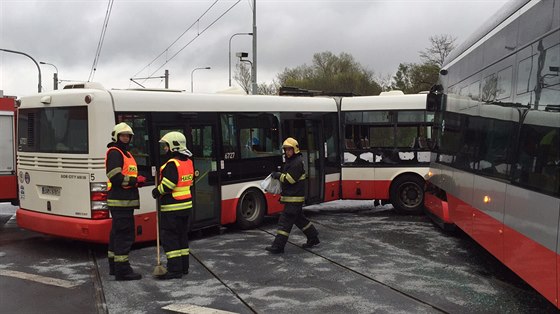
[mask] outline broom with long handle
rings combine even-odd
[[[156,214],[156,237],[157,259],[157,264],[154,269],[153,274],[153,276],[161,276],[166,274],[167,273],[167,269],[162,265],[161,266],[160,251],[160,246],[159,225],[160,201],[158,197],[156,200],[157,211]],[[156,172],[156,187],[159,186],[159,177]]]

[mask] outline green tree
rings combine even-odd
[[[312,65],[301,65],[291,69],[287,68],[278,75],[278,81],[281,86],[288,86],[306,89],[319,90],[332,93],[353,93],[359,95],[376,95],[380,93],[381,87],[374,79],[373,72],[366,69],[356,61],[350,54],[344,53],[337,55],[327,51],[327,52],[313,54]]]

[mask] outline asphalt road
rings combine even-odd
[[[151,275],[156,263],[156,251],[153,243],[137,246],[130,256],[131,263],[144,277],[141,281],[119,282],[107,274],[106,247],[52,238],[21,230],[15,225],[11,206],[0,203],[0,313],[172,313],[163,307],[173,306],[177,311],[190,305],[239,313],[447,313],[553,313],[557,310],[547,301],[483,249],[462,233],[451,234],[442,232],[424,216],[401,216],[386,207],[373,208],[372,203],[333,202],[328,204],[306,208],[307,214],[320,231],[321,245],[308,250],[299,247],[305,240],[301,232],[294,229],[284,255],[270,255],[263,249],[272,241],[276,228],[276,218],[268,218],[262,228],[245,231],[227,228],[223,233],[211,231],[192,234],[190,274],[179,280],[157,281]],[[44,283],[43,277],[53,279],[57,285]],[[40,277],[22,278],[21,273]]]

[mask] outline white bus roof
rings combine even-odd
[[[400,95],[396,95],[364,96],[360,96],[348,98],[342,98],[341,103],[341,110],[345,111],[392,110],[426,110],[426,102],[427,94],[420,94]]]
[[[261,112],[266,111],[289,112],[336,112],[337,109],[335,100],[331,98],[318,98],[262,95],[242,95],[220,94],[194,94],[182,92],[178,93],[170,93],[147,91],[113,90],[110,92],[114,100],[115,107],[115,111],[125,111],[148,112],[154,111],[171,112],[191,111],[196,112]]]

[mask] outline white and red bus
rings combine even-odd
[[[10,202],[13,204],[17,204],[18,190],[15,154],[15,147],[14,140],[15,136],[16,114],[15,97],[8,97],[2,96],[2,92],[0,90],[0,187],[0,202]]]
[[[404,95],[401,91],[384,92],[379,96],[349,97],[340,99],[341,115],[341,125],[340,132],[342,140],[340,149],[344,156],[341,169],[342,177],[342,199],[372,199],[379,200],[383,203],[392,203],[395,210],[401,213],[417,213],[423,210],[425,178],[428,173],[430,158],[429,148],[431,140],[434,113],[426,111],[426,94]]]
[[[338,117],[336,101],[331,98],[314,98],[212,94],[200,95],[168,90],[106,90],[98,84],[88,83],[61,90],[21,98],[18,114],[18,169],[22,174],[20,193],[20,207],[17,211],[17,222],[20,227],[52,235],[94,242],[107,242],[111,223],[106,202],[106,179],[104,163],[106,148],[113,126],[120,122],[127,122],[134,130],[131,151],[137,161],[140,174],[148,178],[148,185],[140,189],[140,208],[136,213],[136,241],[141,242],[155,239],[155,216],[156,204],[150,195],[156,171],[160,164],[162,152],[158,141],[162,135],[172,130],[182,131],[186,135],[189,149],[193,152],[196,172],[194,194],[195,204],[193,225],[195,229],[235,223],[244,228],[258,226],[265,215],[277,213],[281,210],[277,195],[264,193],[259,184],[269,173],[278,169],[282,162],[281,140],[288,136],[297,138],[306,161],[308,204],[339,199],[340,179],[338,144]]]
[[[560,2],[555,0],[513,2],[505,6],[496,17],[450,54],[440,73],[441,86],[435,86],[428,97],[428,106],[436,110],[434,129],[435,145],[425,199],[426,208],[437,223],[444,227],[455,226],[461,229],[555,305],[559,307],[560,279],[560,142]]]

